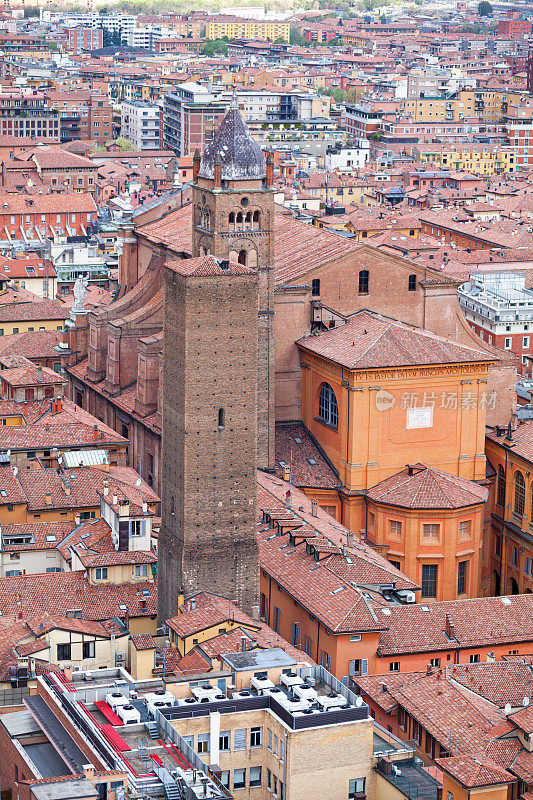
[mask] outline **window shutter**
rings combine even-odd
[[[368,659],[361,659],[361,675],[368,675]]]
[[[146,520],[141,520],[141,536],[145,536],[146,534]]]
[[[234,750],[246,750],[246,733],[247,733],[246,729],[236,729],[234,732]]]

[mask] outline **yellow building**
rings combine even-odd
[[[517,157],[513,148],[493,147],[480,143],[478,144],[464,144],[455,146],[429,145],[419,145],[413,149],[413,153],[422,163],[431,163],[443,168],[468,172],[472,174],[487,176],[515,172],[517,168]]]
[[[281,38],[288,42],[290,38],[290,23],[282,21],[266,21],[250,19],[240,19],[231,17],[220,20],[210,21],[206,22],[205,35],[207,39],[218,39],[226,36],[229,39],[240,39],[269,40],[274,41],[279,38]]]

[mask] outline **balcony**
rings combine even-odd
[[[417,759],[413,757],[408,759],[396,760],[385,758],[380,759],[375,769],[376,773],[393,786],[408,800],[442,800],[442,785],[438,779],[420,766]],[[436,771],[435,768],[428,768]]]

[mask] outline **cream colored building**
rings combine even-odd
[[[221,657],[231,675],[232,687],[226,679],[208,680],[212,685],[231,694],[236,703],[217,703],[212,711],[204,704],[205,714],[189,713],[185,705],[175,712],[183,718],[170,720],[171,725],[203,760],[220,770],[220,779],[236,799],[248,797],[266,799],[272,797],[282,800],[346,800],[364,795],[375,798],[375,781],[373,754],[374,721],[368,714],[367,708],[356,696],[320,666],[296,670],[294,660],[278,648],[270,651],[248,651]],[[317,701],[303,712],[304,702],[300,701],[301,710],[292,710],[289,698],[293,695],[283,682],[292,681],[303,683],[307,675],[312,686],[311,693],[316,692]],[[178,696],[189,696],[195,685],[187,683],[166,684]],[[270,698],[278,698],[275,702],[255,692],[262,684],[270,686]],[[319,711],[328,702],[338,703],[329,710]]]

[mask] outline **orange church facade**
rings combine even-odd
[[[362,534],[399,569],[421,586],[423,600],[451,600],[479,594],[480,560],[486,498],[485,415],[491,400],[487,393],[487,373],[492,360],[486,352],[458,344],[365,310],[348,317],[346,324],[320,334],[298,340],[302,370],[302,420],[338,474],[342,486],[340,490],[314,488],[306,491],[348,528]]]

